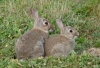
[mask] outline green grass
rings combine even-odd
[[[91,47],[100,47],[100,0],[0,0],[0,67],[3,68],[20,68],[18,67],[25,68],[63,68],[67,68],[65,67],[72,68],[100,68],[100,57],[96,57],[90,56],[84,53],[81,56],[80,54],[85,50],[86,50]],[[28,14],[28,11],[30,7],[34,7],[35,8],[39,11],[39,15],[42,17],[44,17],[51,21],[56,27],[56,30],[49,35],[58,34],[59,34],[59,29],[56,24],[55,21],[56,18],[60,18],[63,22],[64,24],[69,25],[74,27],[79,31],[80,35],[78,39],[76,41],[75,53],[70,56],[66,58],[66,57],[57,58],[51,57],[44,59],[43,58],[37,59],[32,59],[28,61],[24,61],[22,62],[15,59],[15,53],[14,46],[16,41],[22,34],[31,29],[32,29],[34,21]]]

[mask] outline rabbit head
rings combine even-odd
[[[34,18],[34,29],[38,29],[43,31],[47,33],[52,31],[53,29],[54,31],[54,25],[51,24],[48,20],[44,18],[40,18],[38,14],[38,11],[36,9],[32,8],[30,8],[30,12],[29,10],[31,16]]]
[[[60,33],[61,35],[66,37],[70,39],[74,39],[78,37],[76,36],[79,36],[79,32],[74,28],[70,26],[64,26],[61,20],[60,19],[56,19],[56,22],[58,26],[60,29]]]

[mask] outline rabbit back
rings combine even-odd
[[[44,55],[44,41],[47,37],[48,39],[48,34],[44,33],[43,31],[35,30],[31,30],[27,32],[21,36],[18,40],[15,45],[15,48],[17,56],[18,59],[29,58],[36,58]]]

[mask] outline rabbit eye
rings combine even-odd
[[[71,33],[74,31],[70,30]]]
[[[48,25],[48,22],[45,22],[45,25]]]

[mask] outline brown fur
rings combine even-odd
[[[54,28],[54,26],[44,18],[39,18],[38,13],[38,11],[34,9],[31,8],[31,10],[33,17],[35,21],[34,24],[34,28],[22,35],[17,41],[15,45],[15,49],[18,60],[19,59],[33,58],[37,58],[43,56],[44,56],[44,47],[45,41],[48,37],[49,33],[48,35],[49,31],[49,30],[53,30]],[[46,21],[48,24],[45,24]]]
[[[45,48],[45,56],[52,56],[59,57],[63,55],[66,56],[68,56],[74,48],[75,46],[75,36],[78,36],[80,34],[77,32],[78,31],[73,28],[69,26],[63,26],[62,22],[60,21],[62,20],[57,19],[57,24],[60,29],[61,30],[60,35],[55,35],[51,37],[50,37],[46,40],[44,48]],[[74,32],[69,32],[69,30],[72,30]]]
[[[23,35],[23,36],[19,38],[16,44],[16,48],[15,46],[16,50],[17,56],[18,59],[29,58],[34,57],[35,58],[39,56],[44,56],[44,47],[43,47],[45,39],[46,39],[48,38],[48,34],[42,31],[36,30],[31,30],[29,31],[24,34]]]
[[[73,39],[69,39],[63,36],[60,35],[56,35],[51,37],[46,41],[45,45],[44,49],[45,47],[45,55],[48,56],[52,55],[56,57],[64,55],[67,56],[71,53],[72,50],[75,46],[75,41]],[[58,54],[57,55],[57,53],[58,53]]]

